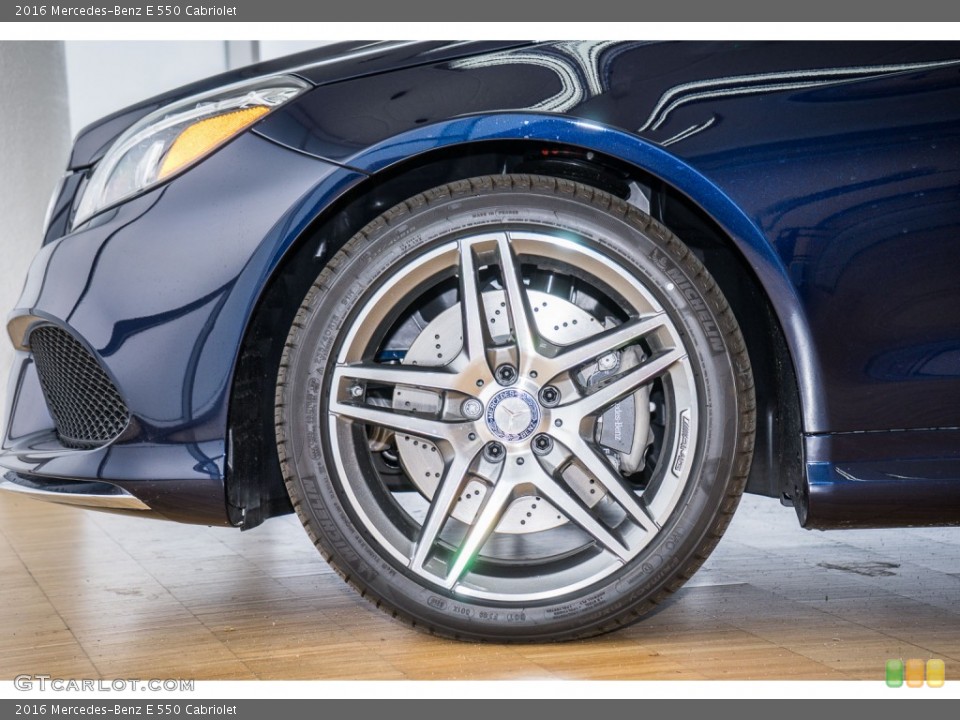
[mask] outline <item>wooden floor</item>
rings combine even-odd
[[[58,507],[26,499],[0,497],[0,679],[26,672],[79,677],[234,679],[536,679],[559,678],[626,679],[882,679],[886,658],[944,658],[948,679],[960,670],[960,529],[818,532],[801,531],[792,512],[767,499],[746,498],[723,542],[694,580],[655,616],[620,633],[576,644],[516,646],[479,645],[437,640],[403,627],[372,608],[327,568],[292,516],[273,520],[253,532],[200,528]]]

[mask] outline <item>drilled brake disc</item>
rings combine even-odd
[[[529,290],[528,295],[539,333],[547,340],[558,345],[570,345],[602,331],[605,326],[575,304],[544,292]],[[426,366],[445,366],[460,354],[463,344],[460,306],[458,302],[440,314],[421,331],[405,355],[402,363]],[[432,499],[443,471],[443,458],[435,445],[427,440],[397,433],[396,442],[401,463],[411,480],[425,497]],[[535,497],[518,498],[509,508],[497,528],[498,533],[526,533],[549,529],[567,523],[566,518],[545,500]],[[504,340],[510,335],[503,290],[492,290],[483,293],[483,303],[489,331],[495,341]],[[434,413],[441,406],[438,393],[407,387],[394,389],[394,408]],[[453,512],[455,518],[467,524],[472,522],[481,505],[486,486],[478,480],[472,479],[467,482]],[[585,503],[592,506],[603,499],[605,492],[591,492],[590,478],[572,466],[564,478]]]

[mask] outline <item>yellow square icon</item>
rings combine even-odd
[[[945,662],[941,659],[929,659],[926,665],[926,681],[928,686],[932,688],[938,688],[943,686],[945,682]]]
[[[913,688],[918,688],[923,686],[924,682],[925,664],[923,660],[919,659],[908,659],[905,664],[905,677],[907,686]]]

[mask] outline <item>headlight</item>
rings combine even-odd
[[[72,225],[77,226],[102,210],[151,186],[170,177],[193,164],[273,110],[310,87],[308,83],[292,76],[274,76],[236,84],[182,100],[147,115],[118,138],[97,165],[83,193]]]

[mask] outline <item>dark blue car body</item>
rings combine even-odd
[[[359,227],[398,200],[443,182],[509,168],[616,186],[626,174],[647,179],[653,213],[695,247],[730,299],[744,332],[757,378],[759,435],[749,489],[794,505],[806,527],[956,524],[960,516],[960,43],[844,43],[435,43],[337,45],[213,78],[137,105],[85,129],[77,139],[43,244],[9,323],[18,352],[9,383],[0,468],[9,483],[40,493],[130,494],[157,515],[180,521],[249,527],[291,508],[279,476],[273,437],[273,387],[280,350],[295,307],[325,262]],[[78,192],[112,141],[138,119],[169,101],[246,77],[278,72],[295,73],[315,86],[183,173],[68,229]],[[99,447],[75,449],[60,443],[24,335],[37,322],[61,327],[91,352],[124,399],[131,422],[117,438]]]

